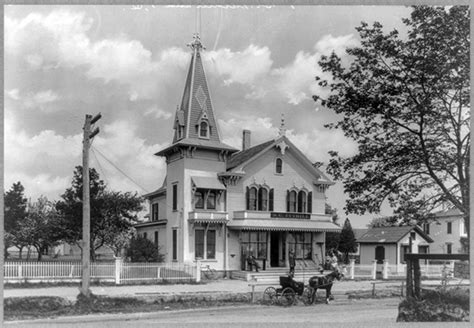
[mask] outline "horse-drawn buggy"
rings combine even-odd
[[[326,289],[326,303],[328,303],[331,298],[331,290],[334,280],[339,280],[344,276],[338,269],[330,273],[325,275],[323,274],[311,277],[307,285],[302,282],[295,281],[292,275],[279,277],[280,286],[276,288],[274,287],[270,287],[266,288],[263,294],[263,303],[268,304],[277,304],[287,306],[296,304],[299,301],[306,305],[310,305],[314,303],[317,295],[316,293],[318,289]]]

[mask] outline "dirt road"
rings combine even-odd
[[[353,326],[357,327],[364,326],[385,327],[394,325],[398,312],[397,307],[401,299],[395,298],[385,298],[387,299],[341,300],[336,300],[329,304],[318,304],[310,306],[299,305],[290,307],[251,305],[205,309],[135,314],[100,315],[76,317],[65,317],[56,319],[5,323],[7,327],[112,327],[116,328],[133,326],[138,327],[257,327],[314,327],[323,324],[334,324],[340,326]]]

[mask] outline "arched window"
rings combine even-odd
[[[204,207],[204,197],[202,192],[200,191],[196,191],[194,195],[195,204],[195,208],[198,209],[203,209]]]
[[[257,188],[253,187],[249,189],[249,203],[248,210],[257,210]]]
[[[303,191],[299,191],[298,196],[298,212],[301,213],[306,212],[306,200],[307,202],[306,193]]]
[[[208,123],[204,121],[203,120],[200,124],[200,137],[207,138],[208,138]]]
[[[283,163],[281,158],[277,158],[276,160],[276,164],[275,171],[277,174],[282,174],[282,167]]]
[[[267,211],[268,209],[268,192],[266,188],[260,187],[258,193],[258,210],[261,211]]]
[[[288,212],[296,212],[297,210],[296,205],[297,207],[297,204],[296,200],[297,196],[296,191],[290,191],[288,195]]]

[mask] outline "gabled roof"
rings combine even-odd
[[[444,211],[435,212],[434,215],[436,218],[455,217],[462,217],[463,215],[459,209],[455,208],[450,208],[452,209],[442,210]]]
[[[417,226],[395,226],[393,227],[381,227],[373,228],[369,229],[366,233],[356,240],[359,243],[397,243],[413,230],[414,230],[429,243],[434,241],[427,235]]]
[[[229,161],[227,163],[227,169],[229,170],[245,162],[268,147],[269,146],[274,143],[274,140],[270,140],[268,141],[263,143],[233,154]]]
[[[236,170],[239,166],[247,164],[256,159],[273,147],[277,147],[282,144],[287,145],[289,149],[285,151],[292,151],[304,166],[314,175],[317,180],[313,182],[331,185],[334,184],[323,172],[313,166],[311,162],[286,136],[282,136],[276,139],[271,140],[255,146],[243,151],[233,154],[229,161],[227,163],[227,170],[229,171]]]
[[[363,236],[369,229],[365,228],[354,228],[354,230],[353,228],[354,236],[356,240]]]

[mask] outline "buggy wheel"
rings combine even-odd
[[[275,288],[273,287],[270,287],[266,288],[263,294],[263,303],[271,305],[274,304],[277,298],[277,292]]]
[[[311,305],[313,302],[312,293],[313,295],[313,289],[310,287],[305,287],[305,288],[302,295],[302,300],[305,305]]]
[[[289,306],[294,304],[295,302],[295,291],[290,287],[286,287],[288,288],[284,288],[281,294],[280,299],[280,304],[284,306]]]

